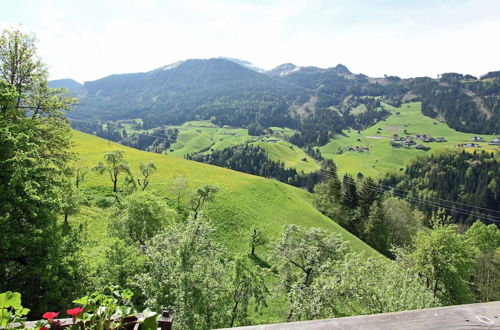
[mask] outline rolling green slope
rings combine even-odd
[[[295,168],[298,172],[303,171],[304,173],[308,173],[319,170],[321,167],[315,159],[308,155],[300,148],[288,142],[272,138],[270,139],[263,139],[255,143],[254,144],[266,150],[271,160],[284,162],[285,166],[291,168]]]
[[[253,139],[253,137],[249,136],[247,129],[223,127],[219,127],[213,124],[209,121],[189,121],[180,126],[172,126],[172,128],[179,128],[179,134],[176,142],[171,147],[172,151],[167,151],[167,154],[179,157],[183,157],[188,154],[195,152],[206,151],[210,149],[221,149],[245,143],[245,142]]]
[[[339,233],[356,251],[372,255],[379,255],[374,250],[331,220],[318,212],[310,202],[310,194],[303,190],[276,181],[166,155],[150,153],[130,148],[74,130],[75,149],[82,163],[90,167],[102,159],[107,151],[118,149],[125,151],[125,157],[129,162],[134,173],[138,173],[138,162],[154,161],[159,169],[152,177],[148,190],[160,196],[168,197],[168,180],[181,174],[186,176],[191,189],[206,184],[216,185],[221,188],[215,200],[206,211],[217,228],[216,234],[218,238],[230,251],[248,253],[247,237],[251,226],[255,224],[264,229],[272,239],[278,237],[284,224],[295,224],[307,227],[319,227]],[[80,216],[86,219],[98,240],[105,237],[107,216],[99,213],[96,209],[84,208]],[[111,192],[111,182],[107,176],[100,176],[94,172],[90,172],[81,187],[103,194]]]
[[[386,104],[382,105],[392,113],[386,120],[382,121],[359,133],[354,130],[348,130],[319,149],[324,157],[332,158],[339,168],[339,173],[346,173],[356,174],[360,172],[367,176],[379,176],[387,171],[402,169],[409,160],[419,155],[446,149],[458,149],[457,144],[467,143],[471,142],[471,137],[476,136],[484,137],[485,142],[478,142],[481,146],[480,150],[493,150],[499,148],[487,145],[489,141],[495,137],[491,135],[481,135],[459,132],[440,122],[435,119],[422,115],[420,102],[403,104],[399,109]],[[433,142],[427,143],[417,142],[431,148],[430,152],[415,149],[397,148],[392,148],[390,144],[393,133],[402,136],[420,134],[429,134],[433,137],[444,137],[448,142]],[[349,147],[357,146],[370,148],[368,152],[362,152],[344,151]],[[336,154],[339,148],[344,150],[343,154]]]
[[[309,173],[320,169],[318,162],[308,155],[300,148],[277,137],[256,137],[248,135],[248,130],[243,128],[218,127],[209,121],[189,121],[180,126],[170,126],[173,128],[179,128],[179,134],[176,142],[171,147],[172,151],[165,152],[169,155],[183,158],[187,154],[195,152],[210,152],[210,150],[217,150],[247,143],[253,143],[263,148],[268,154],[271,159],[275,161],[283,161],[286,168],[294,168],[299,172]],[[285,136],[293,134],[293,130],[286,128],[272,127],[274,133],[280,136]]]

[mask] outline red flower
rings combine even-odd
[[[50,321],[48,322],[52,322],[54,318],[58,316],[59,312],[55,313],[57,312],[47,312],[43,314],[42,317],[48,320]]]
[[[81,314],[84,310],[84,308],[72,308],[74,309],[69,309],[65,312],[69,315],[73,317],[74,320],[79,314]]]
[[[43,326],[38,329],[40,330],[51,330],[47,327]]]

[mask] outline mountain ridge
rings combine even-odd
[[[282,64],[268,71],[257,71],[249,67],[250,62],[236,59],[213,58],[209,59],[188,59],[145,72],[110,75],[94,81],[84,82],[83,87],[65,80],[51,83],[66,86],[82,99],[71,115],[72,119],[87,120],[117,120],[138,118],[161,125],[178,124],[191,120],[214,119],[217,124],[244,127],[254,124],[264,127],[276,126],[296,128],[302,131],[309,121],[315,121],[315,130],[320,131],[322,126],[330,138],[348,126],[358,129],[363,129],[384,118],[375,111],[375,107],[369,107],[367,113],[355,116],[350,113],[352,109],[366,103],[377,104],[377,99],[396,106],[407,101],[423,101],[422,113],[431,117],[444,119],[451,127],[464,132],[483,134],[496,134],[500,125],[500,78],[492,72],[483,80],[471,76],[452,73],[443,75],[437,79],[422,77],[403,79],[395,76],[372,78],[362,74],[354,74],[344,65],[340,64],[326,69],[313,66],[302,67],[291,63]],[[319,137],[312,137],[306,144]]]

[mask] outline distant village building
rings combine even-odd
[[[447,140],[443,137],[436,137],[435,142],[447,142]]]
[[[427,151],[431,149],[430,147],[419,144],[417,144],[416,146],[415,144],[415,149],[417,149]]]
[[[476,142],[484,142],[484,139],[482,137],[474,136],[471,138],[471,141]]]
[[[408,139],[410,140],[406,140],[401,143],[405,146],[412,146],[417,144],[414,140]]]
[[[353,152],[368,152],[369,150],[370,149],[366,147],[354,146],[355,147],[350,147],[346,150]]]
[[[467,148],[469,147],[474,148],[480,148],[481,146],[479,144],[475,143],[467,143],[463,144],[458,144],[458,147]]]
[[[494,145],[499,146],[500,144],[500,137],[497,137],[493,139],[489,142],[489,145]]]
[[[402,146],[402,144],[398,142],[393,142],[395,141],[391,142],[391,146],[395,148],[403,147]]]

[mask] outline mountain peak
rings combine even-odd
[[[338,64],[334,69],[337,73],[342,74],[351,74],[351,73],[346,66],[342,64]]]
[[[273,69],[267,71],[268,74],[276,76],[285,76],[300,69],[301,68],[292,63],[285,63],[280,65],[279,65]]]
[[[250,62],[246,60],[239,59],[227,57],[221,57],[223,56],[217,58],[233,62],[234,63],[238,64],[254,71],[259,72],[264,72],[264,70],[257,67],[253,64]]]
[[[168,70],[173,69],[180,65],[185,61],[181,60],[181,61],[174,62],[161,67],[156,70],[164,70],[164,71]]]
[[[80,83],[72,79],[57,79],[59,80],[55,80],[49,81],[49,87],[54,88],[65,88],[69,90],[72,94],[79,96],[81,96],[83,92],[83,85]]]

